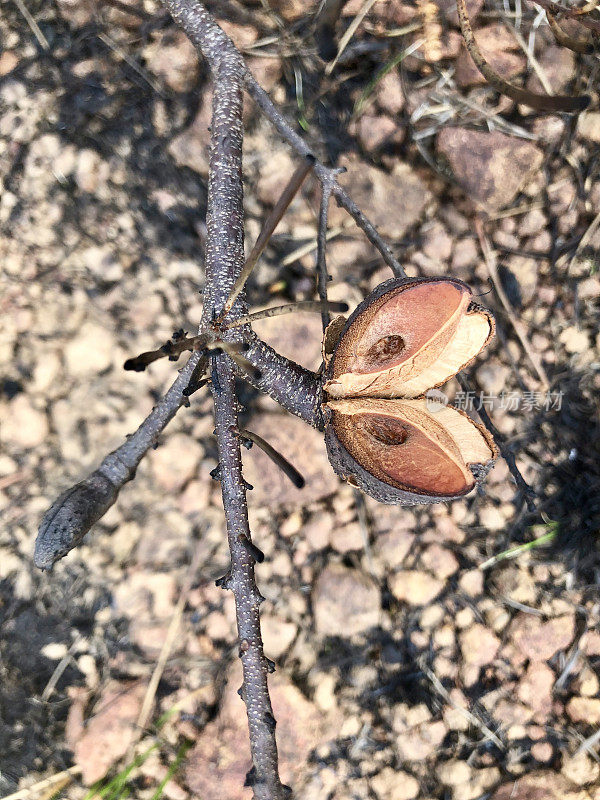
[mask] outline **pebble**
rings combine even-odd
[[[99,375],[112,365],[115,353],[115,340],[111,331],[107,328],[91,321],[83,323],[76,336],[66,344],[64,353],[66,369],[70,376],[78,380],[94,375]]]
[[[191,479],[196,476],[200,461],[204,454],[203,446],[194,439],[183,433],[177,433],[170,436],[155,450],[151,451],[150,457],[155,479],[159,486],[167,492],[175,492],[179,490]]]
[[[390,590],[396,599],[407,603],[412,606],[419,606],[428,604],[441,592],[444,587],[444,581],[438,579],[425,572],[414,570],[405,570],[392,575],[389,580],[389,586]]]
[[[26,394],[18,394],[9,403],[0,404],[2,423],[0,430],[0,440],[4,445],[9,444],[17,448],[30,449],[40,446],[49,435],[49,427],[47,418],[45,413],[37,409],[32,403],[31,399]]]
[[[376,585],[369,583],[356,571],[338,564],[331,564],[325,568],[316,581],[312,596],[316,630],[320,636],[351,636],[362,632],[379,624],[381,612],[379,590]]]
[[[466,194],[481,203],[490,210],[497,210],[510,204],[515,198],[520,188],[541,165],[543,158],[542,151],[529,142],[496,131],[486,132],[456,127],[446,127],[437,136],[437,150],[447,158],[456,178],[463,188]]]
[[[492,662],[496,655],[500,646],[500,641],[496,635],[486,627],[480,624],[476,624],[460,634],[459,639],[461,650],[466,664],[480,667]]]
[[[370,778],[369,782],[372,789],[380,800],[411,800],[417,797],[419,792],[419,783],[416,778],[405,772],[396,770],[390,767],[386,768],[374,776]]]

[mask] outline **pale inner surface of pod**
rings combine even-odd
[[[469,468],[470,464],[487,462],[494,457],[494,446],[467,416],[454,408],[439,406],[434,413],[428,408],[427,400],[397,400],[355,398],[329,401],[325,406],[332,411],[334,430],[340,442],[358,463],[376,478],[396,488],[426,494],[450,497],[468,493],[473,487],[476,480]]]
[[[409,285],[386,293],[355,319],[340,341],[334,357],[332,378],[323,387],[331,397],[415,397],[444,382],[474,357],[484,345],[493,330],[493,324],[489,315],[483,310],[467,311],[473,297],[468,287],[448,281],[429,281],[423,284]]]

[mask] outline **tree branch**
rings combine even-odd
[[[275,726],[267,684],[267,662],[264,655],[259,620],[259,606],[262,599],[256,585],[254,573],[255,554],[243,544],[251,541],[239,438],[235,435],[238,428],[234,365],[225,354],[214,354],[212,364],[212,385],[222,493],[231,559],[231,571],[220,584],[232,590],[235,598],[240,656],[243,668],[243,696],[247,709],[253,767],[247,778],[257,800],[284,800],[291,792],[279,779]],[[242,159],[243,126],[242,121],[242,93],[244,66],[241,56],[202,6],[181,0],[162,0],[165,6],[205,57],[211,70],[215,87],[213,97],[207,216],[207,238],[205,260],[206,275],[203,316],[200,333],[217,319],[244,265]],[[245,312],[245,298],[242,292],[231,308],[231,320]],[[232,328],[221,331],[223,340],[239,341],[245,329]]]

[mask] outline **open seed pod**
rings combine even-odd
[[[339,320],[326,336],[324,397],[325,436],[329,459],[338,474],[379,501],[394,504],[428,503],[458,498],[468,493],[492,465],[497,453],[490,434],[461,411],[423,397],[428,390],[441,385],[472,361],[493,335],[494,325],[491,313],[474,303],[470,287],[457,279],[395,279],[382,284],[358,306],[341,331]]]

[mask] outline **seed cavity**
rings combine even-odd
[[[367,434],[379,442],[388,446],[396,446],[404,444],[408,438],[408,430],[402,423],[395,419],[381,415],[368,415],[364,420],[364,428]]]
[[[406,346],[404,340],[400,335],[395,334],[386,336],[380,339],[373,345],[369,349],[365,355],[367,359],[380,362],[386,362],[396,358],[402,353]]]

